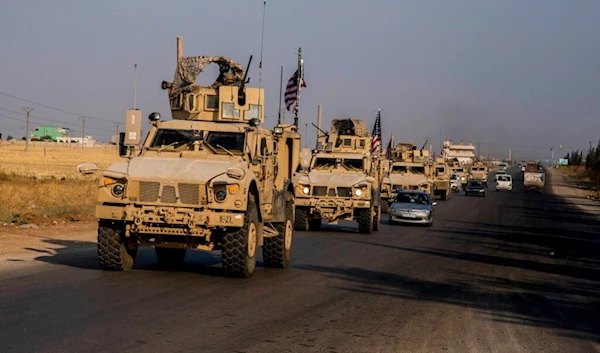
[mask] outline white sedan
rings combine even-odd
[[[505,190],[509,191],[510,193],[512,190],[512,178],[510,175],[506,174],[507,175],[500,175],[496,177],[496,191]]]
[[[495,180],[497,181],[499,176],[503,175],[507,175],[507,172],[504,170],[498,170],[497,172],[496,170],[495,176]]]

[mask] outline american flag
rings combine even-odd
[[[374,126],[372,134],[373,138],[372,143],[372,153],[380,152],[381,148],[381,123],[380,112],[378,112]]]
[[[390,140],[386,149],[386,158],[387,160],[391,160],[392,158],[392,141],[393,137],[390,137]]]
[[[290,109],[293,104],[297,99],[298,91],[298,69],[294,74],[289,80],[287,84],[285,93],[284,97],[287,111],[290,111]],[[301,87],[306,87],[305,81],[302,77],[301,82]]]

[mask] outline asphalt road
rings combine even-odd
[[[156,268],[153,249],[143,250],[133,271],[123,273],[101,272],[95,260],[95,244],[71,251],[75,244],[63,243],[65,251],[36,258],[36,265],[11,265],[11,271],[0,271],[0,352],[345,352],[600,352],[600,226],[587,215],[571,208],[567,200],[546,194],[523,194],[519,171],[510,170],[518,178],[513,193],[490,191],[485,199],[454,194],[450,201],[438,201],[433,228],[388,225],[385,219],[380,231],[372,235],[359,235],[354,228],[326,226],[322,232],[296,233],[292,268],[285,270],[258,269],[250,280],[221,277],[218,254],[189,253],[184,266],[177,273]]]

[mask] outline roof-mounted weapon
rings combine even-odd
[[[243,106],[246,104],[245,85],[246,84],[250,82],[250,78],[247,77],[249,72],[250,66],[253,56],[251,55],[250,55],[248,63],[242,79],[239,86],[238,93],[238,105]]]

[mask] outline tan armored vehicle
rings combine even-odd
[[[381,192],[382,205],[385,212],[387,212],[389,206],[396,197],[398,189],[421,190],[428,192],[433,197],[433,189],[428,176],[429,151],[422,149],[421,147],[420,151],[416,145],[409,143],[397,143],[392,152],[392,157],[387,174],[383,177]]]
[[[487,188],[488,180],[488,176],[489,170],[487,166],[483,162],[479,161],[476,162],[472,164],[469,170],[469,177],[468,175],[469,180],[475,180],[482,181]]]
[[[440,196],[441,200],[448,200],[452,193],[450,181],[450,177],[452,174],[450,167],[446,164],[443,158],[435,158],[435,160],[430,160],[429,165],[428,172],[430,184],[433,184],[433,192],[435,196]]]
[[[468,181],[468,177],[467,168],[461,164],[456,158],[452,160],[446,160],[446,163],[451,170],[451,173],[456,174],[458,180],[459,190],[455,190],[458,191],[464,189]]]
[[[368,234],[379,229],[380,216],[381,214],[379,192],[381,174],[380,170],[381,166],[379,156],[371,153],[372,139],[364,121],[352,119],[334,119],[331,124],[331,131],[327,133],[321,130],[317,140],[317,148],[313,150],[311,158],[302,158],[303,168],[295,189],[295,226],[297,230],[318,230],[323,219],[330,224],[336,224],[341,220],[354,220],[358,222],[359,232]]]
[[[178,37],[178,61],[173,83],[163,82],[162,87],[168,91],[173,120],[161,121],[158,112],[149,116],[151,127],[139,154],[135,157],[130,147],[139,143],[141,112],[131,109],[126,116],[126,132],[121,135],[120,155],[129,157],[127,161],[114,163],[103,171],[98,190],[96,216],[99,220],[98,237],[98,258],[102,268],[108,270],[128,270],[133,266],[139,246],[154,246],[158,261],[169,266],[183,261],[187,249],[220,250],[225,273],[240,277],[250,277],[255,269],[257,250],[262,245],[265,267],[285,268],[289,266],[293,233],[293,219],[294,187],[289,180],[299,161],[300,136],[295,125],[278,125],[272,130],[260,126],[264,119],[264,92],[262,88],[245,87],[247,71],[239,64],[225,57],[182,57],[182,40]],[[210,87],[196,85],[196,77],[209,62],[218,64],[221,74]],[[95,164],[77,166],[81,174],[95,171]]]

